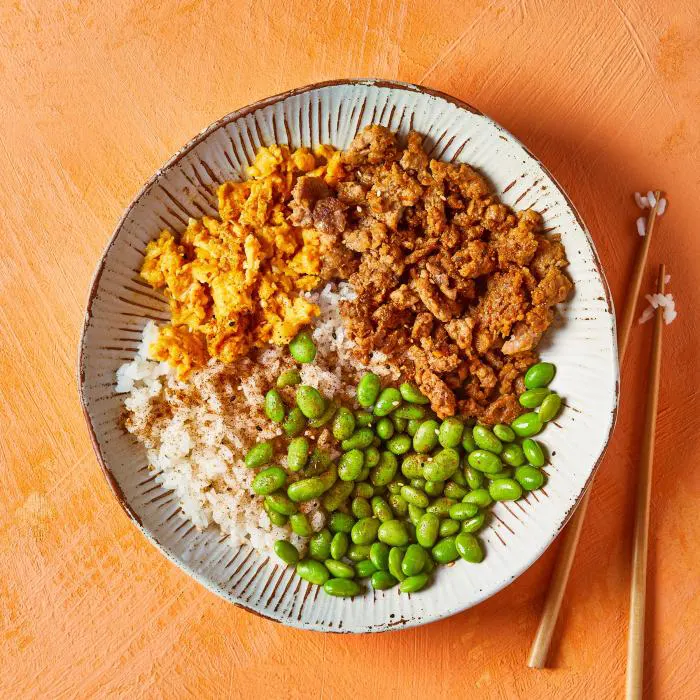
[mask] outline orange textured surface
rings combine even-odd
[[[586,3],[498,2],[318,1],[199,2],[167,3],[20,0],[0,6],[0,208],[2,212],[0,274],[0,488],[1,697],[264,697],[374,697],[465,697],[619,697],[623,692],[634,487],[651,325],[635,328],[624,371],[622,404],[616,433],[597,480],[554,646],[553,669],[537,672],[524,667],[557,545],[514,584],[477,608],[427,627],[372,636],[333,636],[293,631],[231,607],[190,580],[139,535],[113,497],[92,453],[75,390],[76,349],[89,280],[115,222],[138,188],[187,139],[227,111],[289,88],[334,77],[376,76],[422,83],[460,97],[498,120],[526,143],[568,191],[592,232],[619,308],[636,246],[634,191],[662,187],[671,201],[651,250],[648,287],[657,262],[667,262],[680,316],[666,331],[653,498],[646,678],[649,697],[700,697],[696,664],[700,651],[697,541],[700,536],[700,440],[698,327],[700,236],[698,229],[700,118],[700,8],[694,0],[610,0],[586,11]]]

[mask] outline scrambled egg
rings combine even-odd
[[[177,368],[179,378],[184,378],[192,368],[203,366],[211,356],[227,363],[246,354],[252,347],[261,347],[268,343],[286,344],[319,313],[319,308],[300,294],[317,286],[320,263],[318,235],[314,229],[302,229],[289,224],[287,204],[297,176],[306,174],[324,178],[330,186],[343,176],[340,153],[328,146],[320,146],[313,152],[303,147],[291,152],[286,145],[274,145],[260,150],[248,172],[251,179],[244,182],[226,182],[218,188],[219,219],[208,217],[191,220],[179,240],[168,230],[148,244],[141,275],[154,289],[163,289],[169,301],[172,317],[171,325],[162,328],[158,339],[150,348],[151,358],[166,361]]]

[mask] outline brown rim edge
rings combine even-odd
[[[261,100],[229,113],[212,123],[184,145],[153,174],[140,189],[119,219],[105,247],[90,285],[80,338],[76,376],[79,400],[94,451],[102,471],[112,491],[125,512],[138,528],[155,547],[180,568],[182,563],[148,532],[137,513],[132,509],[116,479],[107,465],[101,450],[87,407],[84,391],[85,369],[85,337],[92,314],[92,307],[105,266],[107,256],[128,216],[144,195],[148,193],[164,172],[172,168],[195,147],[215,131],[242,117],[293,96],[319,89],[341,85],[363,85],[422,93],[437,97],[462,109],[487,119],[499,130],[506,133],[523,148],[524,152],[537,163],[551,180],[564,198],[585,235],[593,253],[595,268],[604,289],[608,312],[611,316],[613,343],[615,351],[615,399],[609,431],[600,454],[588,478],[550,541],[525,569],[493,591],[490,597],[507,586],[538,560],[565,526],[588,489],[606,453],[617,421],[620,389],[620,374],[616,348],[617,344],[615,313],[611,293],[593,240],[579,213],[566,192],[542,162],[519,140],[497,122],[467,103],[444,92],[416,84],[390,80],[365,78],[361,79],[339,79],[320,82],[289,90]],[[232,599],[223,589],[207,583],[195,574],[195,580],[237,607],[274,622],[282,623]],[[374,630],[370,627],[365,632],[390,631],[390,627]],[[464,610],[462,609],[437,617],[435,621]],[[321,630],[325,632],[342,633],[334,630]],[[420,620],[416,620],[415,625],[423,624]]]

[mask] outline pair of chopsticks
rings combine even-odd
[[[641,697],[643,661],[643,650],[649,510],[650,478],[653,460],[655,415],[657,410],[663,309],[656,309],[644,439],[640,464],[641,468],[635,527],[628,657],[627,697],[632,698]],[[544,667],[588,506],[591,489],[590,485],[566,529],[547,594],[539,626],[530,651],[528,666],[535,668]],[[618,347],[620,368],[625,357],[651,241],[657,220],[657,210],[663,193],[655,191],[656,202],[649,214],[646,233],[636,259],[628,291],[624,313],[618,331]],[[662,264],[659,274],[658,292],[663,293],[665,282],[665,269]]]

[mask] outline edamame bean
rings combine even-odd
[[[268,508],[283,515],[289,516],[298,511],[298,509],[295,503],[291,501],[287,495],[281,492],[276,492],[265,497],[265,503]]]
[[[406,382],[400,385],[399,390],[402,398],[409,403],[418,404],[429,404],[429,399],[421,393],[415,384]]]
[[[511,428],[507,425],[503,424],[498,424],[493,427],[492,431],[497,438],[503,442],[512,442],[515,438],[515,434]]]
[[[483,474],[479,471],[469,466],[465,470],[465,477],[469,488],[473,489],[477,489],[481,487],[483,483],[484,478]]]
[[[330,555],[332,559],[339,560],[343,558],[347,552],[350,543],[350,539],[347,533],[343,532],[338,532],[333,535],[330,546]]]
[[[512,421],[511,426],[515,433],[521,437],[531,437],[542,431],[543,425],[538,414],[533,412],[520,415]]]
[[[315,585],[322,586],[328,581],[330,575],[323,563],[310,559],[303,559],[296,564],[296,573],[303,579]]]
[[[287,476],[285,470],[278,466],[271,466],[259,472],[254,478],[251,485],[252,489],[257,495],[266,496],[276,491],[284,486]]]
[[[337,402],[333,401],[327,401],[325,411],[317,418],[309,421],[309,427],[316,429],[323,427],[333,419],[338,408]]]
[[[309,543],[309,556],[313,559],[320,561],[324,561],[330,557],[330,550],[332,539],[332,535],[329,530],[325,528],[311,536]]]
[[[337,468],[335,464],[331,463],[326,471],[320,474],[319,477],[323,483],[324,487],[324,491],[326,491],[332,487],[336,482],[338,478]]]
[[[413,438],[413,447],[416,452],[423,453],[427,453],[434,449],[438,443],[439,425],[437,421],[431,419],[423,422],[418,428]]]
[[[402,549],[398,547],[392,547],[389,554],[388,567],[389,572],[393,577],[399,581],[401,581],[405,579],[402,569],[402,564],[404,553]]]
[[[470,503],[480,508],[488,507],[493,502],[487,489],[480,488],[470,492],[463,497],[462,502],[465,503]]]
[[[363,410],[359,410],[355,412],[355,416],[356,426],[361,427],[371,427],[375,419],[372,413]]]
[[[421,518],[425,513],[424,509],[413,504],[409,503],[408,506],[408,516],[411,523],[415,526],[417,525]]]
[[[311,477],[309,478],[300,480],[289,485],[287,489],[287,495],[293,502],[303,502],[312,500],[321,496],[326,490],[325,484],[321,478],[317,477]]]
[[[329,559],[324,562],[324,564],[333,577],[338,578],[351,579],[355,577],[355,568],[351,565],[344,562],[333,559]]]
[[[311,419],[319,418],[324,412],[326,408],[326,402],[318,390],[312,386],[306,385],[300,385],[296,391],[296,401],[298,407],[306,418]]]
[[[425,509],[429,504],[429,499],[427,495],[414,487],[407,485],[402,487],[401,492],[400,492],[403,499],[408,503]]]
[[[369,469],[375,467],[379,463],[380,459],[380,452],[377,447],[371,446],[364,451],[364,466]]]
[[[354,489],[352,493],[353,497],[359,497],[363,498],[368,499],[372,498],[374,494],[374,490],[371,484],[364,482],[355,483]]]
[[[408,420],[403,418],[397,417],[391,414],[391,419],[393,424],[396,431],[400,433],[405,432],[408,424]]]
[[[395,428],[391,419],[387,417],[382,417],[384,418],[380,418],[375,427],[376,434],[381,439],[385,441],[390,439],[393,436]]]
[[[335,533],[342,532],[348,534],[350,533],[355,522],[354,518],[348,514],[341,512],[334,512],[330,514],[329,523],[329,529]]]
[[[387,571],[380,570],[375,572],[372,576],[370,580],[371,585],[374,590],[386,590],[398,585],[398,580]]]
[[[440,519],[433,513],[426,512],[421,518],[416,527],[416,537],[418,544],[426,548],[431,548],[437,540],[440,526]]]
[[[406,485],[405,481],[401,480],[400,478],[389,483],[387,487],[389,492],[392,494],[400,494],[401,488]]]
[[[362,470],[364,463],[364,455],[362,451],[358,449],[353,449],[341,455],[338,464],[338,475],[341,480],[346,481],[353,481],[358,478]]]
[[[477,449],[469,454],[468,459],[468,464],[473,468],[486,473],[496,473],[502,469],[502,462],[498,455],[483,449]]]
[[[326,581],[323,585],[324,592],[329,595],[336,597],[352,597],[361,593],[361,587],[357,582],[348,578],[334,578]]]
[[[424,491],[427,483],[422,477],[411,479],[410,486],[420,491]]]
[[[478,506],[471,503],[459,502],[450,507],[449,512],[450,518],[457,521],[463,521],[475,516],[478,512]]]
[[[307,517],[304,513],[298,512],[289,516],[289,523],[293,532],[302,537],[309,537],[313,534],[313,530]]]
[[[450,479],[445,485],[443,493],[447,497],[453,498],[457,500],[462,500],[468,492],[467,488],[459,485],[454,481]],[[457,471],[454,476],[460,473]]]
[[[509,478],[493,480],[489,486],[489,493],[494,501],[503,501],[516,500],[521,497],[522,493],[521,485],[517,482]]]
[[[560,396],[555,393],[551,393],[545,398],[540,407],[538,414],[541,422],[545,423],[556,417],[561,407],[562,401]]]
[[[305,476],[316,476],[320,474],[330,467],[332,460],[329,452],[321,448],[315,447],[310,454],[305,470]]]
[[[306,466],[308,459],[310,447],[309,441],[304,437],[295,437],[289,441],[287,453],[287,465],[290,470],[295,472],[300,470]]]
[[[316,354],[316,347],[312,339],[311,334],[307,331],[301,331],[289,342],[289,349],[290,353],[295,360],[302,364],[310,363],[314,361]]]
[[[525,388],[530,389],[544,387],[550,383],[554,377],[556,369],[552,363],[544,362],[540,362],[530,367],[527,371],[524,378]]]
[[[326,511],[333,514],[331,517],[338,515],[339,521],[344,514],[338,513],[334,513],[350,496],[354,487],[352,482],[347,482],[339,480],[324,493],[321,500],[322,505]]]
[[[446,564],[456,560],[459,556],[455,542],[455,536],[449,536],[440,540],[432,549],[432,556],[435,561],[440,564]]]
[[[463,470],[459,469],[452,475],[451,479],[453,482],[466,489],[467,483]]]
[[[278,377],[276,383],[277,388],[282,388],[296,385],[301,383],[301,377],[299,372],[296,368],[292,368],[281,373]]]
[[[305,430],[307,423],[306,418],[298,407],[294,407],[289,412],[282,425],[283,430],[287,437],[294,437],[300,435]]]
[[[544,484],[544,474],[538,469],[532,466],[524,465],[515,470],[514,478],[522,487],[526,491],[530,491],[538,489]]]
[[[448,518],[440,521],[439,535],[441,538],[453,535],[460,531],[460,523],[459,521]]]
[[[383,498],[379,496],[374,496],[371,501],[371,504],[374,516],[381,522],[385,522],[394,518],[392,510],[387,501]]]
[[[535,467],[541,467],[544,465],[545,461],[544,453],[540,444],[528,437],[527,439],[523,440],[522,447],[523,452],[529,464]]]
[[[423,476],[428,481],[444,481],[450,478],[458,469],[460,460],[459,453],[453,448],[443,448],[434,456],[432,460],[426,461],[423,466]]]
[[[512,468],[503,468],[502,470],[496,473],[486,473],[485,476],[490,482],[495,480],[502,479],[507,479],[512,477]]]
[[[376,416],[380,417],[388,415],[401,405],[402,399],[400,391],[392,387],[383,389],[377,399],[373,411]]]
[[[483,551],[478,540],[472,533],[462,532],[455,537],[455,546],[460,557],[466,561],[472,563],[480,563],[484,557]]]
[[[444,490],[445,482],[443,481],[427,481],[424,488],[425,493],[429,496],[433,497],[437,497],[442,495]]]
[[[408,544],[409,538],[404,522],[400,520],[395,519],[381,523],[378,528],[376,535],[380,542],[382,542],[392,547],[399,547]]]
[[[406,434],[396,434],[386,442],[387,449],[392,453],[399,456],[407,453],[411,447],[411,438]]]
[[[271,523],[276,526],[281,527],[287,524],[288,520],[289,520],[288,516],[278,513],[270,509],[266,509],[269,518]]]
[[[529,389],[519,395],[519,404],[526,408],[533,409],[541,405],[546,396],[551,392],[546,386],[541,388]]]
[[[285,406],[282,398],[279,392],[275,389],[270,389],[266,394],[264,400],[264,412],[270,420],[276,423],[282,423],[285,417]]]
[[[357,399],[360,406],[365,407],[372,406],[378,398],[381,388],[381,382],[379,377],[375,374],[371,372],[367,372],[360,379],[357,386]]]
[[[412,544],[408,546],[402,561],[402,571],[406,577],[411,577],[420,573],[424,567],[426,559],[426,551],[418,544]]]
[[[408,512],[408,505],[404,499],[402,498],[400,494],[390,494],[388,501],[395,515],[399,517],[405,517]]]
[[[341,441],[341,447],[344,451],[348,451],[352,449],[365,449],[371,446],[374,438],[374,434],[370,427],[360,427],[348,438]]]
[[[423,463],[426,459],[421,455],[415,454],[411,454],[404,457],[401,466],[401,471],[407,479],[421,478],[423,473]]]
[[[358,578],[364,578],[372,576],[377,570],[377,568],[370,559],[366,559],[356,563],[355,568],[356,574]]]
[[[394,478],[398,469],[398,462],[395,455],[387,451],[383,451],[380,455],[380,462],[370,472],[370,480],[374,486],[383,486],[389,484]]]
[[[461,531],[471,533],[478,531],[483,525],[485,520],[485,514],[481,512],[474,517],[469,519],[462,522]]]
[[[502,461],[511,466],[517,467],[525,463],[525,456],[523,450],[520,445],[514,443],[505,446],[503,452],[500,454]]]
[[[339,441],[345,440],[351,437],[355,430],[355,418],[351,410],[345,407],[340,407],[335,415],[332,426],[332,432],[334,437]]]
[[[370,549],[370,545],[358,545],[352,542],[348,549],[347,556],[350,560],[356,563],[363,560],[367,559],[369,557]]]
[[[472,430],[465,429],[463,433],[462,442],[462,446],[464,450],[467,454],[477,449],[477,446],[472,434]]]
[[[372,509],[368,500],[361,497],[355,497],[352,502],[351,509],[354,516],[359,519],[371,518],[372,514]]]
[[[426,513],[432,513],[436,515],[440,518],[447,518],[449,515],[449,510],[456,502],[453,498],[442,497],[434,500],[426,509]]]
[[[422,422],[423,421],[418,419],[408,420],[406,428],[406,433],[412,438],[414,437],[419,427]]]
[[[441,445],[446,448],[456,448],[461,442],[464,429],[463,423],[457,418],[452,417],[444,419],[439,428],[438,440]]]
[[[370,469],[367,465],[366,462],[362,470],[359,475],[357,481],[358,482],[366,482],[369,478],[370,473]]]
[[[473,437],[475,442],[480,449],[486,450],[495,454],[499,454],[502,452],[503,446],[501,442],[490,429],[485,426],[479,425],[475,425],[473,428]]]
[[[399,588],[402,593],[414,593],[423,589],[429,581],[429,575],[426,573],[421,573],[407,578],[399,584]]]
[[[424,417],[426,412],[421,406],[412,404],[407,404],[398,407],[393,413],[397,417],[406,419],[410,421],[413,420],[422,420]]]
[[[370,548],[369,558],[378,570],[388,570],[388,564],[390,548],[387,544],[377,541],[372,544]]]
[[[273,456],[273,447],[271,443],[267,442],[261,442],[251,447],[245,455],[245,463],[248,468],[257,468],[269,464]]]

